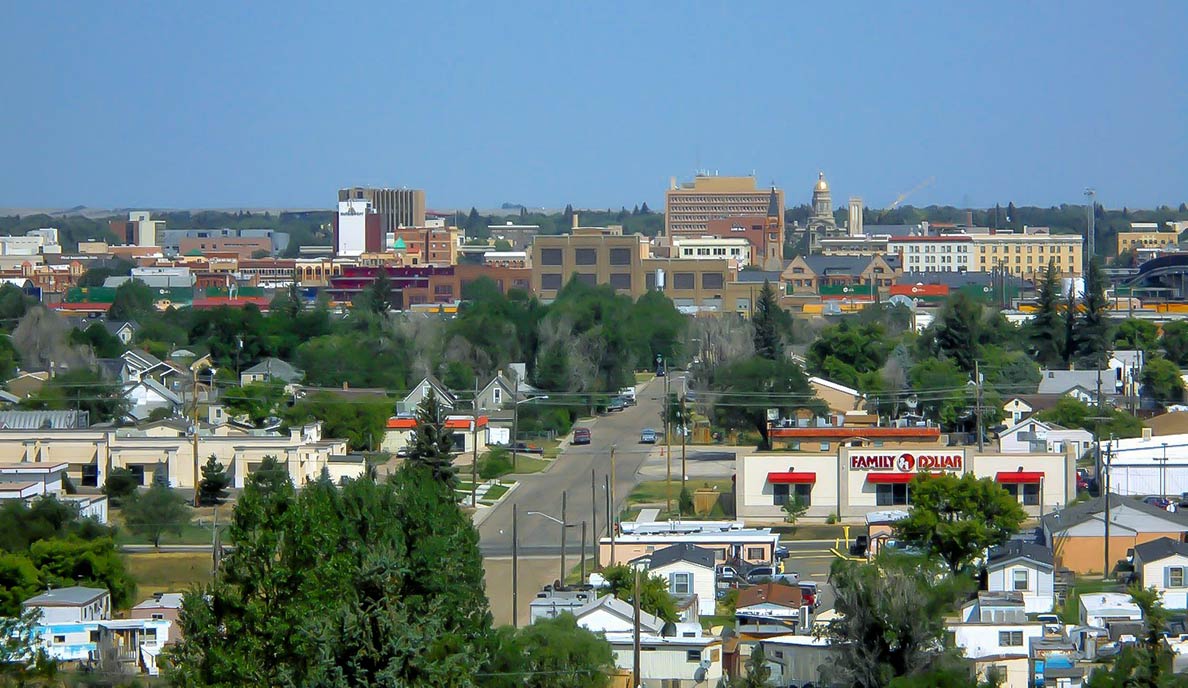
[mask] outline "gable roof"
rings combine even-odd
[[[1077,387],[1096,391],[1099,373],[1103,394],[1113,391],[1112,387],[1116,382],[1116,376],[1113,369],[1099,370],[1041,370],[1041,379],[1036,392],[1042,394],[1063,394]]]
[[[241,375],[257,375],[261,374],[288,383],[295,383],[304,377],[304,372],[296,368],[291,364],[281,359],[273,357],[266,357],[256,364],[241,372]]]
[[[87,604],[109,593],[107,589],[92,588],[77,586],[51,589],[41,594],[25,600],[22,604],[26,606],[79,606]]]
[[[135,322],[130,321],[110,320],[105,318],[100,321],[102,325],[111,335],[116,335],[121,331],[125,329],[131,329],[134,333],[138,326]]]
[[[628,622],[633,622],[634,616],[634,610],[633,605],[610,594],[606,594],[580,608],[573,613],[579,621],[584,617],[596,611],[603,610]],[[640,615],[640,629],[657,634],[663,629],[665,622],[660,617],[641,610]]]
[[[737,600],[736,609],[740,609],[760,604],[773,604],[786,607],[799,608],[802,604],[802,595],[799,586],[792,586],[779,583],[767,583],[746,588],[740,589]]]
[[[859,275],[868,267],[872,260],[871,256],[820,255],[811,255],[804,257],[804,261],[807,266],[815,275],[820,276],[830,274]]]
[[[457,404],[457,398],[442,382],[433,375],[429,373],[416,384],[412,386],[408,394],[406,394],[403,400],[407,402],[409,398],[418,392],[426,383],[432,387],[440,402],[446,405],[453,406]]]
[[[715,559],[712,551],[689,543],[680,543],[655,551],[650,555],[649,564],[649,569],[654,569],[674,563],[682,561],[713,570],[715,565]]]
[[[997,568],[1018,560],[1025,560],[1040,564],[1049,569],[1053,567],[1054,563],[1053,554],[1047,547],[1033,543],[1011,541],[1004,546],[992,549],[987,561],[987,568]]]
[[[142,386],[150,390],[169,402],[176,405],[181,405],[183,401],[180,396],[156,380],[151,378],[145,377],[138,382],[129,384],[124,391],[125,396],[138,387]]]
[[[1157,561],[1171,556],[1178,555],[1188,557],[1188,543],[1181,542],[1167,537],[1157,539],[1139,544],[1134,547],[1136,557],[1147,563]]]
[[[146,351],[138,348],[132,348],[122,354],[120,358],[127,362],[136,364],[146,370],[150,370],[162,364],[162,361]]]
[[[1161,436],[1181,434],[1188,434],[1188,412],[1182,411],[1166,413],[1150,418],[1144,422],[1144,425],[1152,430],[1152,436]]]
[[[1059,532],[1070,527],[1093,520],[1104,512],[1105,498],[1100,496],[1078,504],[1073,505],[1049,514],[1043,518],[1043,525],[1052,532]],[[1170,512],[1137,499],[1133,499],[1110,493],[1109,497],[1111,510],[1124,506],[1183,527],[1188,531],[1188,511]],[[1115,522],[1114,514],[1111,514],[1111,523]]]

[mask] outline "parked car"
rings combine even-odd
[[[628,405],[635,405],[637,402],[635,387],[624,387],[619,390],[619,397],[623,398]]]
[[[517,453],[536,453],[538,454],[543,453],[543,448],[536,446],[527,444],[523,442],[513,442],[506,447],[509,451],[513,451]]]
[[[803,604],[811,608],[816,609],[820,601],[818,597],[818,585],[814,582],[809,582],[801,581],[799,585],[801,592]]]
[[[716,568],[716,577],[719,582],[724,582],[731,583],[737,581],[739,578],[737,571],[734,567],[727,565],[718,565]]]
[[[778,545],[775,549],[774,554],[775,558],[779,560],[785,560],[790,557],[790,552],[787,546],[782,545]]]
[[[858,535],[851,544],[849,549],[849,553],[854,556],[862,557],[866,556],[869,545],[869,537],[866,535]]]
[[[1143,499],[1143,502],[1165,510],[1171,510],[1172,504],[1171,500],[1160,496],[1148,496]]]
[[[623,411],[628,405],[626,401],[621,397],[613,397],[607,405],[607,411],[610,412]]]
[[[588,428],[580,427],[574,429],[571,443],[574,445],[585,445],[591,443],[591,432]]]
[[[769,581],[776,576],[777,572],[775,566],[756,566],[749,571],[746,576],[747,582],[752,584]]]
[[[657,434],[655,430],[651,428],[646,428],[641,431],[641,437],[640,439],[641,443],[651,444],[655,444],[657,440]]]

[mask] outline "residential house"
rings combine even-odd
[[[61,429],[84,428],[89,427],[89,411],[72,410],[35,410],[31,411],[19,410],[0,411],[0,429],[20,429],[24,430],[43,429]]]
[[[1092,433],[1082,428],[1065,428],[1054,423],[1048,423],[1033,417],[1029,417],[1000,432],[998,436],[1000,452],[1009,453],[1066,453],[1071,450],[1075,456],[1082,456],[1091,446],[1094,440]]]
[[[1002,685],[1012,688],[1028,688],[1028,666],[1029,648],[1034,641],[1044,637],[1044,626],[1041,622],[1028,620],[1023,595],[1017,592],[991,592],[983,591],[972,601],[962,607],[960,622],[947,624],[947,630],[953,634],[955,644],[962,652],[964,657],[972,661],[981,676],[993,668],[1004,681]]]
[[[769,684],[783,686],[822,685],[823,674],[827,674],[826,669],[836,661],[835,651],[829,638],[810,635],[799,635],[787,634],[761,640],[758,644],[762,648],[768,665],[772,671]]]
[[[184,598],[183,593],[156,593],[151,597],[134,606],[129,612],[129,617],[133,619],[166,620],[173,624],[167,634],[161,640],[166,644],[180,640],[180,627],[177,626]]]
[[[5,389],[12,395],[21,399],[27,398],[37,393],[50,378],[50,373],[46,371],[22,371],[4,383]]]
[[[1120,385],[1119,393],[1123,394],[1129,397],[1136,398],[1140,395],[1141,387],[1141,379],[1145,361],[1145,353],[1141,350],[1116,350],[1111,352],[1107,366],[1113,373],[1112,377],[1118,381]]]
[[[304,377],[304,372],[284,360],[268,356],[256,364],[240,372],[240,384],[245,385],[262,382],[276,382],[288,385],[299,383]]]
[[[412,387],[408,394],[397,403],[398,415],[410,415],[414,413],[422,400],[428,396],[430,391],[434,392],[440,406],[447,411],[458,407],[458,399],[443,383],[434,376],[429,375]]]
[[[22,602],[22,609],[41,612],[34,632],[41,646],[52,659],[59,661],[84,661],[93,658],[98,638],[97,623],[110,618],[111,600],[109,591],[105,588],[72,587],[52,589]]]
[[[667,624],[659,617],[641,611],[639,627],[640,662],[639,673],[644,685],[661,685],[676,688],[688,688],[717,685],[723,674],[723,657],[721,641],[715,637],[704,635],[699,624]],[[575,612],[578,625],[593,632],[602,634],[611,646],[618,668],[632,668],[634,664],[635,628],[633,606],[610,595],[605,595]]]
[[[579,610],[591,603],[598,597],[597,591],[591,587],[584,586],[577,588],[554,589],[552,585],[548,585],[533,599],[529,606],[530,610],[529,624],[543,618],[555,618],[563,613],[575,614]]]
[[[800,621],[803,603],[800,587],[773,582],[748,587],[739,590],[735,615],[739,622],[748,621],[776,622],[793,625]]]
[[[143,376],[138,381],[127,384],[122,395],[129,403],[128,415],[138,422],[147,420],[156,409],[165,409],[171,417],[179,414],[183,407],[183,400],[180,395],[171,390],[153,377]]]
[[[159,659],[174,623],[167,620],[141,619],[100,620],[91,634],[95,639],[95,657],[101,671],[116,674],[139,672],[154,676],[160,675]]]
[[[1106,627],[1106,623],[1122,621],[1141,621],[1143,617],[1141,609],[1128,593],[1106,592],[1084,593],[1078,596],[1080,613],[1079,620],[1082,625],[1098,627]]]
[[[485,385],[478,392],[474,400],[474,408],[480,411],[493,411],[505,408],[515,400],[521,400],[536,393],[537,390],[521,380],[517,391],[516,386],[516,379],[510,379],[500,371]]]
[[[1022,594],[1026,614],[1050,613],[1055,604],[1053,555],[1049,549],[1041,545],[1012,541],[1005,546],[991,550],[986,564],[988,592],[1016,592]]]
[[[483,453],[490,443],[489,437],[490,429],[488,416],[480,416],[476,419],[469,415],[448,415],[444,423],[445,429],[451,433],[452,451],[463,454]],[[417,418],[410,416],[397,416],[388,418],[380,450],[395,454],[402,452],[411,441],[416,430]]]
[[[1180,610],[1188,609],[1188,544],[1178,540],[1164,537],[1134,546],[1134,569],[1140,585],[1145,588],[1150,587],[1158,591],[1164,606],[1169,609]]]
[[[813,390],[815,396],[826,404],[831,412],[842,413],[863,410],[865,406],[865,396],[860,391],[820,377],[809,377],[809,383]]]
[[[125,346],[129,346],[133,341],[136,332],[139,328],[137,323],[130,321],[115,321],[104,318],[100,321],[105,329]]]
[[[1170,435],[1188,435],[1188,411],[1181,410],[1165,413],[1148,419],[1143,423],[1151,432],[1152,436],[1159,437]]]
[[[1066,395],[1062,393],[1055,394],[1040,394],[1016,395],[1008,398],[1003,405],[1004,421],[1010,425],[1015,425],[1035,413],[1052,408]]]
[[[1106,555],[1104,535],[1105,498],[1097,497],[1050,513],[1042,518],[1044,541],[1053,549],[1055,566],[1069,569],[1078,574],[1101,573]],[[1110,568],[1130,550],[1143,543],[1166,537],[1181,541],[1188,530],[1188,510],[1170,512],[1137,499],[1111,494],[1109,499],[1110,515],[1109,563]]]
[[[808,255],[794,257],[783,270],[780,281],[787,285],[788,295],[815,294],[823,298],[877,301],[880,293],[888,291],[901,271],[901,261],[895,256]]]
[[[658,576],[667,581],[669,594],[678,597],[696,596],[699,615],[709,616],[714,614],[716,603],[716,591],[715,560],[713,552],[689,543],[681,543],[655,551],[648,557],[648,573],[653,576]]]
[[[120,357],[124,363],[123,371],[121,376],[122,380],[126,383],[139,381],[142,377],[149,375],[154,371],[160,369],[164,364],[161,360],[142,349],[134,348],[123,353]]]
[[[614,559],[611,555],[611,537],[606,537],[599,539],[600,559],[606,565],[622,564],[676,544],[687,543],[713,551],[716,563],[737,559],[754,564],[771,564],[780,536],[767,528],[732,528],[691,532],[625,532],[614,538]]]
[[[1060,394],[1067,395],[1076,394],[1078,390],[1083,393],[1090,393],[1092,399],[1096,400],[1096,392],[1100,381],[1100,387],[1103,398],[1111,397],[1120,392],[1121,383],[1112,369],[1107,368],[1102,370],[1041,370],[1041,380],[1037,389],[1037,394]]]

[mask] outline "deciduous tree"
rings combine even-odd
[[[667,589],[667,582],[659,576],[652,576],[642,571],[640,575],[639,596],[641,610],[659,617],[667,622],[675,622],[678,617],[674,601]],[[626,565],[616,565],[605,568],[602,573],[607,585],[607,592],[622,600],[634,603],[636,570]]]
[[[1188,321],[1176,320],[1163,325],[1163,331],[1159,342],[1169,360],[1181,366],[1188,365]]]
[[[170,533],[180,536],[184,527],[190,523],[191,516],[190,509],[183,497],[166,484],[154,481],[153,485],[146,491],[135,498],[123,508],[124,524],[134,533],[148,538],[156,548],[160,547],[161,539],[165,534]]]
[[[755,356],[717,367],[713,370],[710,386],[716,394],[715,414],[720,425],[730,428],[750,427],[758,431],[761,437],[760,449],[770,448],[770,441],[767,414],[768,409],[778,409],[782,414],[804,409],[816,414],[826,413],[826,407],[815,395],[803,370],[789,359],[773,360],[759,356]]]
[[[1168,360],[1161,358],[1152,358],[1145,363],[1141,376],[1143,394],[1162,406],[1181,403],[1184,396],[1184,384],[1179,366]]]

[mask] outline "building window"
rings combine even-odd
[[[592,273],[578,273],[576,277],[578,281],[589,286],[593,286],[597,284],[597,275]]]
[[[66,635],[54,635],[52,642],[56,644],[64,644],[66,641]]]
[[[562,250],[559,248],[542,248],[540,254],[540,259],[541,265],[557,266],[562,265]]]
[[[766,552],[764,548],[760,547],[746,547],[746,558],[749,560],[762,560],[766,559]]]
[[[819,445],[819,451],[828,451],[830,448],[830,443],[827,441],[822,441]]]
[[[629,273],[612,273],[610,276],[610,284],[613,288],[621,290],[630,290],[632,287],[632,275]]]
[[[164,614],[162,613],[152,613],[151,615],[151,619],[156,620],[164,620]]]
[[[575,264],[580,265],[593,265],[597,264],[597,250],[592,248],[578,248],[574,250],[574,256]]]
[[[1016,569],[1012,571],[1013,589],[1015,591],[1027,591],[1029,588],[1029,575],[1027,569]]]
[[[908,484],[878,484],[876,487],[876,505],[881,506],[904,505],[909,504]]]
[[[1167,570],[1167,577],[1166,586],[1170,588],[1177,588],[1184,587],[1185,569],[1182,567],[1169,567]]]
[[[93,643],[97,643],[99,640],[99,631],[95,630],[94,631],[90,631],[89,636],[89,642]]]
[[[807,506],[811,505],[811,500],[812,484],[797,484],[793,485],[785,484],[774,484],[773,489],[774,505],[781,506],[794,499],[798,500],[803,505]]]
[[[686,658],[688,662],[701,662],[701,650],[687,650],[686,654]]]
[[[1036,483],[1022,485],[1022,504],[1029,506],[1037,506],[1039,503],[1039,494],[1040,485]]]
[[[498,406],[502,404],[502,389],[497,386],[493,390],[493,400],[494,404]]]
[[[83,486],[94,487],[98,487],[98,465],[89,464],[82,467],[82,479],[81,481]]]
[[[645,274],[645,288],[648,290],[656,290],[656,273],[651,271],[650,271]]]
[[[674,289],[683,290],[691,290],[695,289],[695,274],[691,272],[680,272],[672,274],[672,285]]]
[[[681,572],[677,573],[671,573],[669,577],[669,593],[676,595],[686,595],[691,594],[692,588],[692,574],[687,572]]]
[[[999,631],[999,646],[1021,647],[1023,644],[1023,631]]]
[[[800,451],[800,440],[794,440],[789,442],[788,441],[788,446],[789,450],[794,451]]]
[[[541,275],[541,290],[559,290],[562,286],[562,278],[560,273],[547,273]]]
[[[702,289],[721,289],[724,284],[724,279],[722,273],[710,273],[702,273]]]
[[[631,250],[626,248],[609,248],[609,265],[630,265],[631,261]]]

